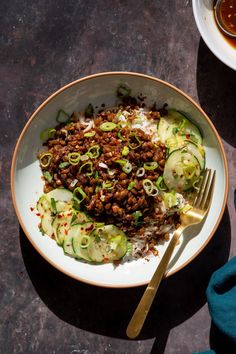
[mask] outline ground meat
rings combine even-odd
[[[83,210],[88,211],[90,215],[99,220],[110,220],[125,230],[129,230],[131,235],[141,229],[142,224],[153,219],[163,222],[161,213],[156,215],[155,208],[160,201],[160,196],[149,196],[144,189],[143,182],[146,178],[154,183],[162,175],[166,159],[166,147],[158,141],[153,142],[150,135],[138,128],[132,128],[132,123],[135,118],[130,107],[124,107],[129,113],[128,120],[130,124],[123,127],[118,120],[117,111],[102,111],[93,119],[93,127],[87,130],[88,122],[81,122],[79,113],[74,112],[69,122],[58,125],[54,136],[46,141],[45,146],[50,156],[45,166],[41,166],[45,179],[45,193],[56,187],[64,187],[72,191],[80,189],[85,193],[80,206]],[[148,119],[158,121],[161,115],[157,110],[147,114]],[[106,131],[101,128],[102,123],[114,124],[114,129]],[[136,172],[147,165],[143,170],[144,174],[140,175]],[[129,168],[125,169],[124,164],[128,160]],[[155,164],[155,169],[147,167],[151,164]],[[165,219],[166,223],[174,220]],[[77,198],[81,197],[80,191]]]

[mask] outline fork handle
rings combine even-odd
[[[142,328],[153,301],[162,279],[164,275],[175,247],[185,227],[181,225],[175,232],[160,262],[151,279],[132,317],[128,325],[126,332],[127,336],[132,339],[138,336]]]

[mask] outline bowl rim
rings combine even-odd
[[[47,256],[43,253],[36,243],[32,239],[25,226],[21,218],[19,210],[17,206],[15,192],[15,182],[14,184],[15,169],[18,151],[22,140],[27,130],[40,111],[55,97],[62,92],[73,86],[85,81],[100,77],[123,75],[135,77],[139,77],[160,83],[170,88],[185,97],[204,117],[212,129],[218,141],[224,165],[225,181],[224,199],[220,213],[216,222],[208,237],[196,253],[181,265],[174,270],[167,273],[164,277],[168,277],[176,273],[182,269],[198,256],[209,242],[213,236],[222,218],[226,205],[228,190],[228,164],[222,141],[215,127],[208,116],[198,104],[189,96],[181,90],[173,85],[165,81],[155,77],[141,73],[125,71],[110,71],[106,72],[102,72],[86,76],[69,83],[60,88],[48,97],[32,114],[24,126],[18,139],[15,147],[12,159],[10,179],[11,193],[13,204],[19,223],[28,239],[37,252],[50,264],[55,268],[66,275],[79,281],[92,285],[108,288],[128,288],[146,285],[148,281],[137,282],[133,284],[110,284],[104,283],[104,284],[82,278],[70,273],[54,262]]]
[[[192,7],[195,20],[196,24],[202,38],[207,46],[214,55],[223,63],[229,67],[233,70],[236,70],[236,65],[231,63],[231,61],[229,59],[220,53],[224,53],[217,49],[218,48],[211,44],[211,42],[205,32],[204,28],[205,27],[201,25],[199,18],[198,4],[197,6],[198,0],[192,0]],[[222,37],[223,40],[223,35],[221,35]]]

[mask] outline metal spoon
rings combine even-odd
[[[222,20],[220,13],[220,7],[222,0],[217,0],[215,7],[214,6],[215,17],[217,24],[222,31],[223,33],[232,38],[236,38],[236,34],[232,32],[229,31]]]

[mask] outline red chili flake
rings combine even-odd
[[[72,216],[72,212],[68,214],[68,216]]]
[[[68,235],[68,229],[65,229],[65,235]]]
[[[190,139],[190,134],[186,134],[186,138],[189,139]]]
[[[32,207],[29,208],[31,209],[29,210],[34,211],[34,208]]]
[[[117,265],[121,264],[121,260],[114,260],[113,262],[115,266],[119,266]]]
[[[65,228],[67,226],[67,222],[66,221],[63,225]]]
[[[36,216],[41,216],[41,214],[40,213],[36,213]]]
[[[63,215],[59,214],[57,216],[59,219],[63,217]]]
[[[91,226],[90,226],[84,230],[87,231],[85,232],[90,231],[93,229],[93,225],[92,223]]]
[[[54,232],[51,236],[52,239],[56,239],[55,238]]]
[[[104,257],[103,260],[105,262],[109,262],[109,258],[108,257]]]

